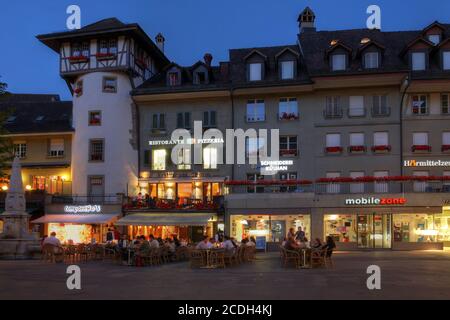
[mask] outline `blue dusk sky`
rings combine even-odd
[[[126,23],[139,23],[152,39],[158,32],[162,32],[166,39],[166,54],[169,59],[183,65],[190,65],[203,57],[204,53],[209,52],[213,54],[215,64],[228,59],[228,50],[234,48],[295,44],[298,31],[297,16],[306,6],[310,6],[316,13],[316,25],[319,30],[366,28],[366,8],[372,4],[380,5],[382,12],[382,30],[387,31],[421,29],[436,20],[450,24],[450,1],[436,0],[259,0],[77,0],[63,0],[1,0],[0,11],[0,71],[1,81],[8,83],[10,92],[19,93],[58,93],[65,99],[71,98],[65,82],[59,77],[57,54],[39,42],[34,36],[40,34],[66,30],[66,8],[73,3],[81,7],[81,18],[83,26],[108,17],[116,17]]]

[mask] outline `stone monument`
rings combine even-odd
[[[17,157],[13,160],[10,182],[10,186],[6,196],[4,213],[0,214],[0,219],[3,220],[3,233],[0,233],[0,259],[28,259],[32,257],[34,253],[40,251],[40,243],[37,236],[29,233],[29,216],[26,211],[26,202],[21,173],[21,167],[19,159]]]

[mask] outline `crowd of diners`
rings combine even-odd
[[[321,250],[325,250],[327,258],[331,258],[333,252],[336,247],[335,242],[331,236],[327,236],[324,243],[320,238],[316,238],[314,241],[310,242],[305,233],[300,226],[296,232],[294,228],[289,229],[288,233],[281,246],[288,250],[295,251],[302,249]]]

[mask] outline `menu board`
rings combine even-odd
[[[266,250],[266,237],[264,236],[258,236],[260,237],[256,237],[256,249],[259,250]]]

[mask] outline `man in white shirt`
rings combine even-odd
[[[225,242],[223,244],[223,248],[227,251],[231,251],[232,253],[235,249],[235,246],[232,241],[230,237],[227,236],[223,237],[225,238]]]
[[[54,232],[52,232],[49,238],[48,236],[43,242],[43,245],[48,245],[46,244],[52,245],[56,247],[62,247],[61,244],[60,240],[56,238],[56,233]]]
[[[210,249],[214,246],[212,244],[209,240],[208,236],[205,236],[203,240],[197,244],[196,249],[201,250],[205,250]]]
[[[158,248],[160,247],[159,242],[155,239],[153,235],[150,235],[150,246],[153,250],[153,248]]]

